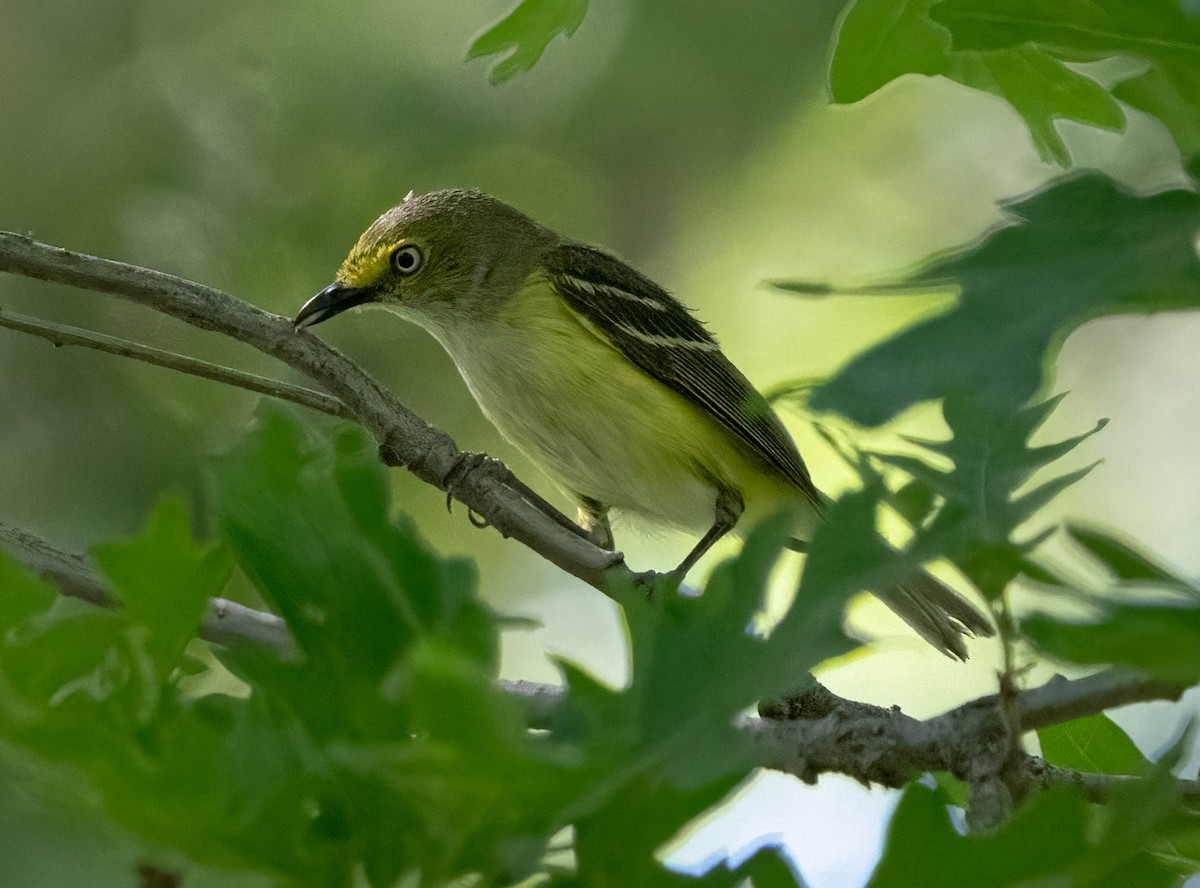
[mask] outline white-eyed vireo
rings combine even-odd
[[[330,285],[303,305],[294,321],[298,330],[358,305],[379,304],[427,329],[447,350],[488,419],[577,502],[581,524],[597,544],[612,548],[609,508],[632,511],[690,530],[707,531],[677,570],[681,576],[723,535],[792,501],[804,505],[796,534],[807,540],[824,504],[791,438],[767,402],[721,351],[717,342],[683,305],[642,274],[605,252],[563,238],[500,201],[475,191],[445,190],[408,198],[375,221],[360,237]],[[962,632],[992,633],[986,621],[970,604],[923,571],[878,593],[927,640],[947,653],[965,657]]]

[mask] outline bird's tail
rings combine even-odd
[[[994,629],[977,609],[957,593],[923,570],[879,592],[877,596],[925,639],[946,654],[961,660],[968,659],[963,636],[969,634],[975,636],[993,636]]]

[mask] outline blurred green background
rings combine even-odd
[[[801,300],[762,286],[781,276],[857,283],[974,238],[1001,218],[995,201],[1027,191],[1062,171],[1040,162],[1017,115],[999,100],[941,81],[907,77],[857,106],[830,107],[824,91],[825,63],[842,0],[751,0],[735,5],[629,0],[594,2],[574,39],[554,41],[535,70],[495,88],[487,82],[488,61],[463,62],[470,38],[509,9],[507,0],[329,2],[65,0],[50,5],[4,0],[0,56],[0,226],[53,243],[181,274],[288,316],[327,282],[362,228],[409,190],[472,186],[493,193],[567,235],[606,246],[668,287],[710,323],[734,361],[760,386],[827,374],[860,348],[943,303],[938,298]],[[163,491],[184,490],[201,503],[203,459],[239,435],[252,414],[254,397],[209,382],[0,330],[0,519],[74,551],[134,529]],[[1106,463],[1054,505],[1056,510],[1140,539],[1186,570],[1199,571],[1200,492],[1197,318],[1176,315],[1095,322],[1067,341],[1055,388],[1073,391],[1045,433],[1079,432],[1104,415],[1114,421],[1072,458]],[[445,512],[442,495],[394,471],[395,497],[440,550],[478,558],[484,595],[504,612],[535,616],[545,628],[512,634],[504,652],[507,676],[554,680],[546,653],[564,654],[617,682],[625,669],[618,621],[610,603],[520,548]],[[0,885],[129,885],[140,849],[86,810],[69,780],[6,754],[0,764]],[[387,315],[363,312],[319,328],[320,335],[362,361],[415,410],[469,449],[493,452],[542,489],[550,487],[482,418],[449,360],[426,334]],[[943,661],[874,602],[863,602],[853,621],[880,640],[869,655],[831,668],[825,678],[836,691],[925,714],[990,689],[996,652],[982,643],[968,666]],[[104,296],[6,276],[0,280],[0,305],[284,378],[289,373],[262,355]],[[1182,179],[1175,149],[1157,124],[1133,112],[1128,132],[1117,135],[1061,124],[1078,164],[1102,168],[1132,188],[1153,189]],[[617,525],[618,542],[635,568],[673,564],[692,541]],[[820,486],[834,493],[851,478],[803,419],[787,416]],[[1178,720],[1178,710],[1161,708],[1121,722],[1150,747]],[[858,441],[891,446],[898,432],[937,433],[935,412],[920,410]],[[210,872],[188,885],[234,884]]]

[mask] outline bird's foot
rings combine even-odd
[[[446,493],[447,510],[451,511],[456,492],[468,478],[477,472],[482,472],[494,481],[513,490],[527,502],[559,525],[583,538],[593,542],[587,530],[583,529],[521,480],[500,460],[481,452],[464,451],[459,454],[450,468],[442,477],[441,484]],[[490,523],[472,511],[468,512],[470,520],[476,527],[487,527]],[[614,562],[621,559],[618,552]]]
[[[455,492],[467,477],[478,471],[483,471],[505,484],[511,476],[510,470],[499,460],[492,457],[485,453],[464,451],[460,453],[453,464],[440,481],[446,493],[446,503],[447,511],[452,513]],[[468,517],[472,524],[481,528],[489,526],[488,522],[468,507]]]

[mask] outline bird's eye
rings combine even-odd
[[[402,275],[411,275],[420,269],[423,262],[423,256],[419,248],[413,245],[406,245],[398,248],[392,253],[391,262],[396,272]]]

